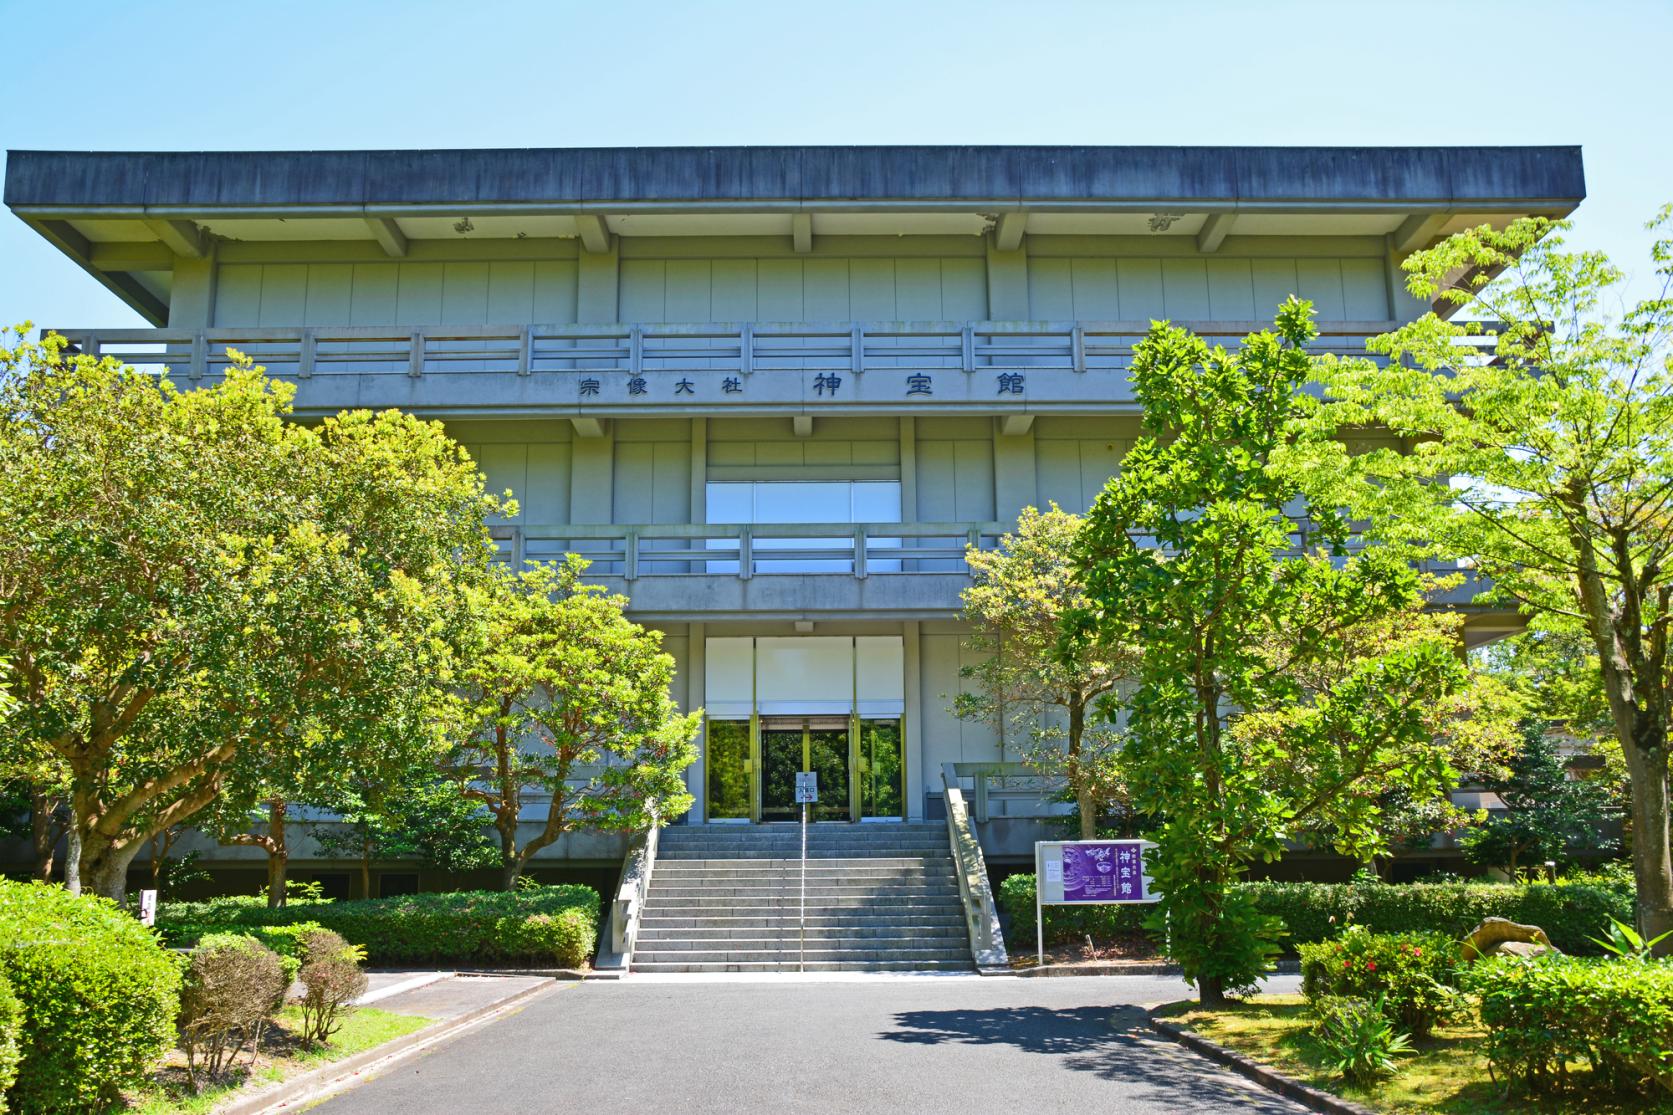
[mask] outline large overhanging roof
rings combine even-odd
[[[982,147],[770,147],[271,152],[9,152],[5,204],[142,313],[157,321],[167,316],[168,278],[177,257],[202,258],[220,247],[287,241],[356,241],[390,256],[424,255],[429,244],[467,239],[575,239],[585,251],[608,251],[617,237],[766,236],[812,252],[818,237],[880,235],[992,236],[1001,250],[1017,248],[1024,234],[1195,237],[1199,251],[1216,251],[1229,236],[1387,235],[1406,251],[1461,227],[1528,214],[1567,215],[1586,195],[1578,147],[1354,148],[987,146]]]

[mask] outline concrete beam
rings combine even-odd
[[[799,212],[792,215],[791,219],[792,239],[793,248],[798,253],[808,253],[812,251],[813,241],[812,214],[805,212]]]
[[[796,437],[810,437],[813,432],[813,415],[794,415],[792,419],[792,430]]]
[[[407,256],[408,251],[408,239],[394,218],[369,217],[364,219],[373,236],[387,256],[398,258]]]
[[[28,220],[28,224],[40,235],[114,294],[132,307],[153,326],[164,327],[168,324],[169,306],[128,273],[101,270],[93,264],[94,247],[69,221],[51,220]]]
[[[1396,252],[1407,253],[1426,247],[1438,235],[1440,230],[1453,216],[1449,213],[1424,213],[1411,215],[1405,218],[1392,235],[1392,246]]]
[[[193,259],[203,258],[208,250],[206,237],[200,228],[190,220],[148,219],[143,223],[176,255]]]
[[[1019,210],[1013,210],[1000,213],[994,231],[994,242],[997,249],[1004,252],[1014,251],[1020,247],[1027,223],[1027,212]]]
[[[1031,414],[1010,414],[1000,417],[1000,432],[1006,436],[1019,436],[1027,433],[1033,426],[1035,415]]]
[[[582,213],[575,216],[578,235],[583,245],[588,252],[599,254],[610,252],[611,236],[603,216],[593,213]]]
[[[1197,246],[1200,253],[1211,253],[1217,251],[1231,230],[1236,220],[1236,213],[1218,212],[1208,214],[1197,235]]]
[[[604,437],[608,430],[607,419],[592,417],[575,416],[570,419],[577,437],[591,439]]]

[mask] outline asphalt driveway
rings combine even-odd
[[[536,1000],[517,1014],[437,1048],[313,1109],[325,1115],[585,1112],[589,1115],[666,1112],[903,1113],[954,1111],[1164,1113],[1223,1111],[1289,1113],[1303,1110],[1148,1032],[1140,1004],[1182,998],[1187,988],[1177,980],[1145,977],[1003,978],[962,976],[826,981],[726,981],[637,978],[620,983],[577,983]],[[1295,982],[1281,977],[1276,990]]]

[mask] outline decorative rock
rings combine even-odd
[[[1466,936],[1460,947],[1462,959],[1467,962],[1484,957],[1501,954],[1528,957],[1560,952],[1551,942],[1544,930],[1536,926],[1520,924],[1501,917],[1488,917]]]

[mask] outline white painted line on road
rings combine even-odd
[[[421,973],[405,980],[367,992],[354,1001],[355,1006],[366,1006],[398,994],[430,985],[455,976],[456,972],[445,971]]]

